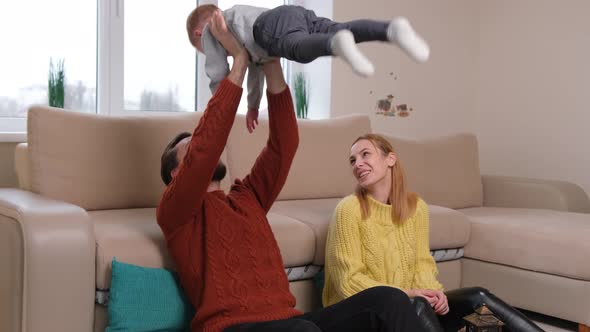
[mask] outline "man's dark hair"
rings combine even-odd
[[[169,143],[164,150],[161,157],[161,177],[163,181],[168,186],[172,180],[172,171],[178,166],[179,162],[177,158],[177,152],[175,148],[178,143],[185,138],[191,136],[191,133],[187,132],[182,132],[174,137]]]

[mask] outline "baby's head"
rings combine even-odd
[[[215,11],[220,9],[216,5],[210,4],[207,4],[198,6],[190,13],[187,19],[187,31],[189,38],[190,43],[202,53],[201,40],[201,35],[203,30],[206,25],[211,19],[212,15]]]

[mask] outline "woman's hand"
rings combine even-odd
[[[440,315],[444,315],[448,313],[449,311],[448,299],[447,298],[443,291],[438,290],[434,290],[432,291],[436,293],[435,294],[437,300],[435,304],[434,303],[433,308],[436,314]]]
[[[441,315],[446,315],[449,311],[448,301],[446,296],[443,292],[439,290],[421,289],[412,289],[405,292],[409,297],[413,297],[420,296],[426,299],[433,308],[436,314]]]
[[[434,307],[438,300],[435,291],[431,290],[423,289],[413,289],[406,291],[406,293],[409,297],[415,297],[420,296],[426,299],[431,306]]]

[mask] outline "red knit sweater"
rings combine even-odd
[[[236,180],[227,196],[223,191],[206,192],[230,132],[240,100],[242,89],[226,79],[219,86],[193,134],[187,154],[179,166],[179,171],[164,193],[157,211],[157,220],[166,238],[169,251],[174,260],[185,292],[196,309],[196,314],[191,323],[192,331],[216,332],[238,323],[283,319],[302,314],[294,308],[295,300],[289,289],[289,285],[278,246],[269,225],[266,215],[285,182],[298,145],[298,134],[291,96],[288,88],[278,94],[268,94],[270,134],[266,146],[258,157],[249,174],[242,180]]]

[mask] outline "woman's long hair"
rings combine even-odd
[[[402,223],[409,218],[415,213],[418,197],[414,192],[408,192],[406,183],[405,174],[398,158],[395,164],[391,169],[391,177],[392,181],[391,190],[389,194],[388,200],[392,207],[392,222]],[[395,152],[390,142],[382,136],[377,134],[366,134],[356,139],[352,145],[361,140],[369,140],[379,151],[385,155]],[[363,220],[370,216],[369,206],[367,197],[369,193],[367,189],[357,185],[355,193],[359,200],[361,209],[361,216]]]

